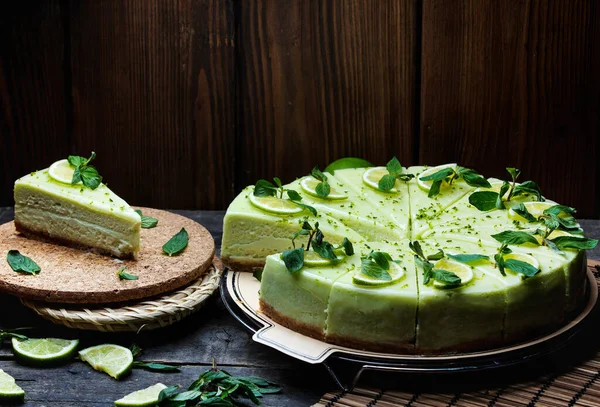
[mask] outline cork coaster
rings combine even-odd
[[[199,278],[212,263],[215,247],[213,238],[207,230],[199,224],[185,217],[161,210],[140,208],[144,214],[158,219],[158,224],[155,228],[141,230],[141,249],[137,260],[121,260],[108,256],[38,240],[29,239],[15,231],[14,223],[10,222],[0,226],[0,255],[5,258],[0,260],[0,290],[22,298],[52,303],[98,304],[137,300],[170,292]],[[38,275],[28,275],[14,272],[5,260],[6,254],[11,249],[19,250],[23,255],[31,257],[42,269]],[[175,256],[169,257],[162,252],[162,246],[175,234],[180,231],[183,226],[189,234],[189,243],[183,252]],[[116,273],[125,264],[128,273],[138,276],[138,280],[119,280]]]
[[[39,315],[53,323],[63,325],[69,328],[85,330],[92,330],[104,332],[136,332],[156,329],[168,326],[199,310],[218,287],[223,269],[223,266],[219,259],[215,257],[212,264],[203,276],[189,284],[175,291],[164,295],[139,302],[131,302],[124,304],[116,304],[112,306],[92,307],[73,305],[69,306],[50,304],[29,300],[21,299],[22,303],[33,310]]]

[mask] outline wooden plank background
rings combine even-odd
[[[600,5],[589,1],[484,0],[349,0],[312,2],[300,0],[144,0],[120,1],[27,0],[14,7],[0,6],[0,114],[2,174],[0,178],[0,206],[12,205],[12,183],[20,176],[72,153],[98,152],[97,164],[109,186],[132,204],[166,208],[224,209],[239,190],[256,179],[277,176],[287,181],[342,156],[362,156],[380,165],[396,154],[404,165],[458,162],[489,176],[503,176],[506,165],[523,169],[523,178],[537,180],[546,196],[579,209],[579,217],[600,217],[599,75]]]

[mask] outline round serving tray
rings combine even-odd
[[[330,358],[351,362],[362,365],[361,371],[355,381],[363,370],[377,370],[419,373],[446,373],[490,369],[518,364],[556,351],[570,341],[582,328],[596,305],[598,297],[597,281],[588,267],[588,301],[579,314],[566,325],[544,336],[525,342],[501,348],[478,352],[443,355],[411,355],[371,352],[334,345],[308,337],[284,327],[273,321],[258,310],[258,291],[261,284],[249,273],[226,270],[221,281],[220,290],[223,301],[230,313],[241,323],[253,333],[253,340],[308,363],[324,363]]]

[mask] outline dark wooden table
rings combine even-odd
[[[44,369],[21,366],[15,362],[9,344],[0,349],[0,368],[12,375],[26,392],[26,406],[63,407],[71,406],[104,407],[113,406],[113,401],[130,392],[161,382],[168,385],[180,384],[186,386],[211,365],[213,358],[220,367],[234,374],[261,376],[281,385],[283,390],[280,394],[265,396],[263,406],[308,406],[316,403],[325,392],[336,389],[336,385],[323,366],[305,364],[262,345],[253,342],[249,333],[225,309],[217,292],[199,312],[168,328],[136,334],[112,334],[70,330],[47,322],[22,305],[15,297],[0,294],[0,327],[35,326],[35,336],[79,338],[83,347],[103,343],[116,343],[128,346],[135,342],[143,348],[141,360],[181,365],[180,373],[158,373],[136,369],[125,380],[115,381],[107,375],[93,370],[86,364],[76,361],[62,367]],[[584,337],[582,345],[573,345],[571,354],[563,352],[561,357],[539,360],[517,370],[502,370],[474,376],[447,376],[443,379],[411,375],[367,375],[364,382],[371,386],[394,386],[415,391],[431,390],[459,383],[483,386],[491,381],[512,380],[534,376],[550,369],[559,369],[586,357],[587,352],[595,350],[595,342]],[[204,225],[212,233],[219,248],[221,239],[223,211],[175,211]],[[589,237],[600,238],[600,220],[584,220],[580,222]],[[0,208],[0,224],[13,220],[12,208]],[[600,259],[600,247],[588,253],[589,258]]]

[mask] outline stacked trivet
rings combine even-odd
[[[158,219],[158,226],[141,230],[141,250],[136,260],[120,260],[107,256],[38,240],[29,239],[17,233],[13,221],[0,226],[0,253],[16,250],[33,259],[41,268],[39,275],[27,275],[14,272],[6,262],[0,262],[0,291],[19,297],[23,303],[48,320],[72,328],[105,331],[134,331],[154,329],[172,324],[200,308],[204,301],[217,289],[223,266],[214,255],[215,245],[211,235],[204,227],[185,217],[164,211],[141,207],[144,215]],[[178,255],[168,256],[162,252],[162,245],[182,229],[185,228],[189,235],[189,245]],[[124,266],[127,273],[137,276],[138,280],[120,280],[117,274]]]
[[[600,351],[596,350],[587,360],[560,371],[551,365],[544,374],[533,380],[496,387],[491,386],[482,390],[456,393],[448,392],[435,393],[431,392],[414,393],[410,392],[367,388],[356,388],[351,391],[338,391],[325,394],[313,407],[394,407],[398,406],[417,407],[518,407],[522,406],[533,407],[572,407],[577,406],[600,407]],[[588,265],[596,278],[597,284],[600,285],[600,262],[589,260]],[[597,335],[597,329],[588,329],[587,334]],[[438,380],[444,381],[447,376],[438,376]],[[563,359],[569,359],[569,355],[562,355]],[[592,346],[596,341],[592,340]],[[591,341],[587,341],[589,347]]]

